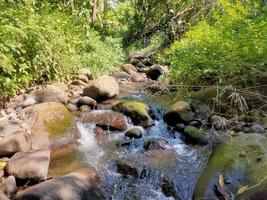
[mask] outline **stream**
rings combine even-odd
[[[156,97],[147,95],[142,86],[134,86],[124,83],[121,87],[122,91],[118,99],[125,99],[136,100],[144,102],[151,107],[155,120],[155,125],[144,130],[142,139],[128,139],[123,132],[113,131],[109,131],[104,138],[97,138],[93,130],[96,124],[90,123],[84,124],[80,122],[80,117],[76,118],[78,129],[81,133],[81,137],[78,141],[78,147],[75,153],[59,160],[52,161],[50,167],[50,175],[60,175],[72,170],[81,166],[92,166],[96,168],[100,176],[103,191],[106,199],[123,200],[132,200],[136,199],[145,200],[151,199],[155,200],[174,199],[188,200],[192,199],[194,189],[198,177],[208,161],[210,150],[209,146],[188,145],[180,138],[181,134],[168,128],[162,118],[163,114],[167,107],[173,103],[172,97],[164,96]],[[167,141],[167,148],[162,149],[148,150],[144,149],[144,144],[148,141],[162,140]],[[93,110],[92,113],[108,112],[106,110]],[[134,126],[128,118],[128,128]]]

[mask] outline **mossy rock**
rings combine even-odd
[[[244,134],[236,137],[231,141],[223,143],[216,148],[212,154],[208,165],[198,180],[194,194],[194,199],[205,199],[209,198],[220,199],[223,194],[230,194],[238,199],[265,199],[261,196],[267,193],[267,182],[266,178],[267,172],[267,139],[264,135],[258,134]],[[261,182],[259,186],[255,187],[243,192],[242,194],[237,195],[239,189],[244,186],[252,187],[258,183]],[[219,176],[225,177],[223,187],[219,183]]]
[[[71,143],[75,143],[75,140],[79,137],[79,133],[73,116],[63,104],[55,102],[46,103],[38,104],[28,107],[24,110],[25,116],[27,120],[26,123],[31,127],[32,145],[32,149],[43,149],[49,147],[52,149],[57,149],[62,147]]]
[[[163,118],[166,123],[171,126],[175,126],[178,123],[185,122],[189,122],[193,119],[193,115],[194,115],[191,110],[190,104],[184,101],[178,101],[169,108],[164,114]]]
[[[135,125],[146,127],[153,126],[154,124],[154,120],[150,117],[149,112],[150,111],[149,107],[145,104],[141,102],[135,101],[123,101],[125,102],[121,102],[113,106],[112,107],[113,110],[123,113],[127,116],[130,117],[134,124]]]
[[[39,104],[29,107],[25,109],[24,110],[28,120],[33,123],[32,129],[31,130],[33,135],[37,133],[44,132],[48,133],[51,138],[55,138],[63,136],[72,128],[75,127],[75,123],[74,119],[72,115],[63,104],[55,102],[50,102],[52,103],[45,103]]]
[[[188,125],[184,130],[184,135],[186,139],[189,143],[198,144],[208,144],[209,140],[209,136],[207,132],[204,130],[200,128],[197,128],[191,125]]]

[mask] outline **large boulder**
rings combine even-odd
[[[194,115],[189,104],[190,103],[188,103],[184,101],[179,101],[170,107],[170,109],[165,112],[163,118],[166,123],[171,126],[175,126],[177,123],[184,122],[188,123],[189,122],[192,120]]]
[[[20,192],[15,196],[14,200],[27,200],[31,199],[46,200],[100,200],[105,198],[100,188],[99,178],[98,178],[96,170],[89,168],[85,168],[66,175],[61,177],[49,180],[28,188]]]
[[[17,132],[12,135],[0,139],[0,156],[10,156],[20,151],[26,151],[30,149],[30,136],[25,132],[19,131],[21,132]]]
[[[113,77],[105,75],[103,75],[97,79],[90,82],[88,86],[83,89],[83,94],[84,96],[88,96],[98,101],[102,101],[116,96],[119,94],[119,86],[117,82]]]
[[[51,148],[52,154],[56,154],[61,148],[70,147],[64,150],[73,150],[76,140],[80,136],[73,116],[72,115],[63,104],[55,102],[50,102],[48,103],[44,103],[31,106],[24,109],[25,116],[26,122],[31,128],[32,144],[31,148],[36,150],[39,149],[46,149]]]
[[[85,123],[95,123],[96,125],[96,126],[100,127],[105,130],[109,130],[114,131],[114,130],[123,131],[127,129],[127,124],[126,117],[122,114],[118,112],[110,111],[99,111],[101,112],[96,112],[86,116],[82,121]]]
[[[235,196],[235,199],[248,199],[253,200],[266,199],[267,189],[267,182],[266,178],[267,166],[267,139],[264,135],[258,134],[245,134],[234,138],[230,141],[223,143],[217,147],[212,154],[207,167],[199,178],[194,193],[194,199],[226,199]],[[245,189],[250,188],[249,191]]]
[[[14,155],[8,162],[7,167],[6,165],[6,170],[9,175],[13,175],[16,178],[20,179],[24,179],[43,180],[47,178],[48,170],[50,159],[50,150],[31,150],[33,151],[23,152],[19,152]]]
[[[149,127],[154,125],[154,120],[150,117],[149,113],[150,111],[149,107],[145,104],[141,102],[135,101],[123,101],[125,102],[121,102],[113,106],[112,107],[113,110],[124,113],[126,116],[130,117],[134,125],[145,127]]]

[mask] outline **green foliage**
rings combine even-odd
[[[173,42],[173,38],[178,35],[180,38],[187,29],[189,22],[196,23],[205,11],[205,6],[210,5],[206,1],[192,0],[179,0],[175,1],[167,0],[132,0],[131,3],[134,12],[131,19],[128,23],[128,28],[124,35],[123,42],[124,46],[126,47],[130,45],[133,46],[144,46],[146,47],[151,45],[151,39],[156,35],[160,34],[162,35],[160,43],[167,45]]]
[[[227,83],[239,84],[254,81],[256,77],[260,76],[266,68],[267,60],[267,33],[266,8],[259,3],[242,2],[238,0],[233,1],[227,0],[219,0],[217,5],[210,13],[208,17],[197,25],[190,28],[190,29],[181,40],[176,40],[172,45],[165,53],[165,57],[171,66],[171,77],[174,82],[194,84]]]
[[[86,17],[78,17],[68,11],[64,12],[56,7],[52,7],[48,4],[34,5],[32,1],[18,1],[21,3],[7,3],[1,1],[0,6],[0,85],[1,95],[10,94],[14,94],[17,89],[24,87],[32,82],[41,81],[60,80],[68,78],[74,74],[78,68],[87,67],[96,75],[112,70],[123,62],[123,53],[119,39],[102,36],[90,27]]]

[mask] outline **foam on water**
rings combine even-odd
[[[97,167],[99,160],[100,157],[104,155],[104,151],[99,145],[92,130],[94,127],[94,125],[82,125],[81,123],[77,123],[77,127],[81,135],[80,139],[78,141],[79,145],[78,148],[85,156],[86,162],[90,163],[92,166]]]

